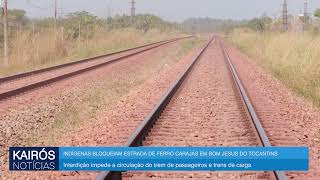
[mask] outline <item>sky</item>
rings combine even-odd
[[[180,22],[191,17],[207,17],[223,19],[235,19],[237,20],[248,19],[266,14],[273,17],[281,15],[283,0],[136,0],[136,13],[150,13],[161,17],[167,20]],[[131,0],[58,0],[58,12],[60,16],[62,16],[70,12],[84,10],[94,14],[100,17],[106,17],[108,6],[111,8],[111,15],[129,13]],[[10,9],[17,8],[27,10],[28,16],[35,17],[52,17],[54,13],[53,4],[54,0],[8,0],[8,5]],[[298,14],[301,8],[303,11],[304,0],[288,0],[289,14]],[[320,0],[309,0],[309,11],[313,13],[316,8],[320,8]]]

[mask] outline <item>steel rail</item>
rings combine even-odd
[[[169,41],[177,39],[179,39],[180,38],[176,38],[169,40],[165,40],[148,44],[139,46],[137,47],[127,49],[111,53],[97,56],[89,58],[84,59],[77,61],[72,62],[63,64],[50,67],[36,70],[28,72],[17,74],[5,77],[0,78],[0,83],[2,83],[22,78],[33,75],[39,74],[45,72],[52,71],[50,70],[55,70],[66,67],[78,64],[84,63],[102,58],[107,57],[118,54],[135,50],[146,47],[158,44]],[[184,37],[182,38],[186,38],[188,37]]]
[[[189,37],[176,38],[172,40],[166,41],[163,42],[155,46],[136,52],[126,55],[107,61],[99,64],[84,68],[65,74],[49,79],[39,82],[25,86],[12,90],[5,92],[0,94],[0,101],[7,99],[14,96],[36,89],[62,80],[67,79],[80,74],[105,66],[116,62],[142,53],[170,43],[176,41],[192,37],[193,36],[189,36]]]
[[[144,120],[138,127],[130,137],[126,144],[124,145],[127,147],[134,147],[141,146],[142,142],[148,134],[157,120],[172,98],[178,90],[181,85],[190,73],[193,68],[195,65],[212,42],[213,38],[209,40],[209,42],[203,48],[196,57],[185,72],[179,76],[179,78],[172,84],[167,92],[163,95],[161,99],[158,103]],[[122,172],[107,171],[103,172],[102,172],[98,175],[97,180],[122,180],[121,173]]]
[[[236,69],[232,62],[228,53],[223,45],[221,41],[220,42],[220,46],[223,52],[224,57],[226,62],[233,77],[234,81],[235,84],[237,88],[249,114],[255,129],[259,137],[260,142],[262,143],[263,147],[270,147],[272,146],[266,133],[257,114],[253,105],[239,77]],[[287,177],[283,171],[273,171],[274,174],[277,180],[287,180]]]

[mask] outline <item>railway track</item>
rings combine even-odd
[[[2,78],[0,78],[0,101],[2,101],[13,97],[27,92],[33,90],[43,87],[56,82],[70,78],[78,75],[116,62],[136,55],[145,52],[179,40],[191,37],[183,37],[181,38],[176,38],[169,40],[161,41],[137,47],[113,53],[104,55],[69,63],[42,69],[10,76]]]
[[[146,146],[262,146],[267,147],[271,145],[250,100],[232,63],[229,56],[222,43],[218,38],[212,38],[205,46],[193,61],[184,73],[176,80],[154,108],[132,135],[125,145],[129,147]],[[189,172],[182,173],[148,172],[114,172],[110,171],[100,173],[97,179],[115,180],[118,179],[142,179],[159,177],[164,178],[222,178],[226,179],[230,178],[261,179],[274,179],[283,180],[287,178],[284,172],[249,172],[229,173],[223,174],[215,172],[205,172],[201,173]]]

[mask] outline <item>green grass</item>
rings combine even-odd
[[[184,54],[185,53],[189,51],[195,47],[197,45],[202,42],[204,41],[198,38],[192,38],[192,39],[187,41],[182,44],[182,50],[181,48],[180,53]]]

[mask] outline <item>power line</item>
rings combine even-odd
[[[30,0],[26,0],[27,3],[34,8],[40,9],[43,10],[47,10],[52,8],[53,6],[54,8],[54,2],[53,4],[49,4],[49,6],[43,7],[35,3]]]

